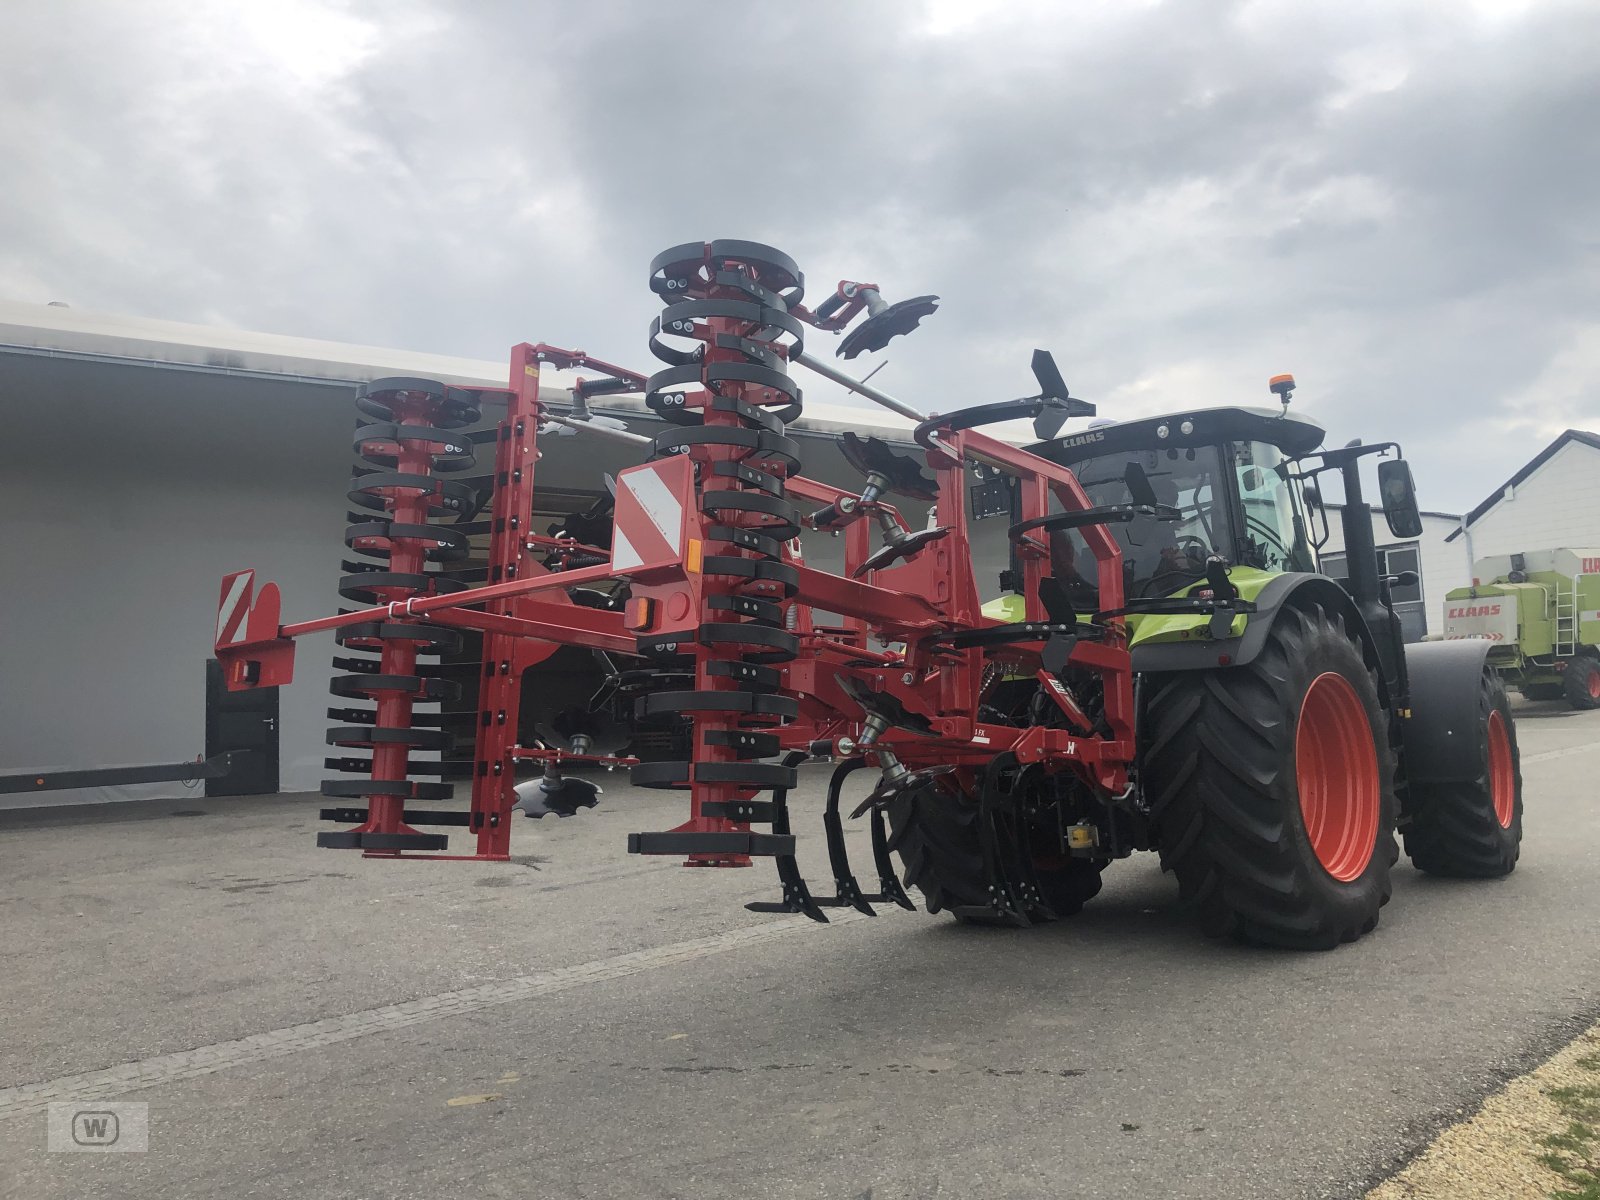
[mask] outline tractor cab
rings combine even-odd
[[[1237,407],[1200,410],[1106,425],[1029,447],[1033,452],[1073,470],[1094,506],[1158,505],[1160,513],[1108,527],[1122,548],[1127,597],[1135,600],[1169,595],[1205,579],[1210,559],[1271,573],[1315,571],[1317,565],[1302,495],[1289,464],[1320,445],[1325,431],[1310,420],[1265,409]],[[1050,534],[1051,568],[1076,607],[1093,612],[1096,597],[1094,560],[1079,531],[1063,530]]]

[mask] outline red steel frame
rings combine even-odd
[[[801,636],[801,655],[783,666],[786,691],[801,698],[800,717],[778,730],[784,749],[802,749],[858,730],[863,717],[838,683],[839,675],[856,679],[930,719],[932,737],[890,729],[877,740],[911,769],[950,763],[974,770],[1006,750],[1021,761],[1075,772],[1086,784],[1109,796],[1125,793],[1133,750],[1133,678],[1120,618],[1100,640],[1079,639],[1069,660],[1102,676],[1108,737],[978,721],[975,711],[990,650],[928,647],[928,636],[997,624],[981,616],[968,539],[965,462],[976,461],[1018,478],[1022,520],[1048,514],[1052,499],[1066,512],[1088,509],[1090,501],[1069,469],[974,430],[943,432],[926,459],[940,486],[933,519],[950,532],[906,561],[872,573],[868,582],[850,577],[871,551],[870,505],[844,528],[846,569],[840,576],[804,565],[797,542],[785,545],[785,558],[799,573],[791,625]],[[684,556],[622,572],[603,565],[551,573],[535,556],[550,540],[531,536],[539,425],[547,412],[540,394],[540,368],[593,365],[636,384],[644,377],[555,347],[522,343],[512,349],[505,415],[496,432],[489,582],[455,594],[419,597],[279,626],[277,588],[264,584],[243,625],[229,621],[216,646],[230,689],[279,685],[292,676],[293,638],[364,622],[415,620],[482,631],[484,650],[469,828],[476,836],[476,852],[463,855],[367,850],[369,856],[505,860],[509,855],[515,761],[560,758],[549,749],[518,746],[517,723],[522,674],[565,644],[633,655],[640,635],[693,629],[705,610],[706,579],[698,572],[702,522],[686,472],[680,497],[690,526]],[[1124,601],[1120,549],[1103,524],[1080,530],[1097,561],[1101,609],[1119,609]],[[574,605],[564,591],[575,584],[630,579],[635,598],[657,601],[622,613]],[[1047,546],[1026,539],[1019,547],[1027,621],[1046,620],[1037,590],[1049,567]],[[702,802],[750,796],[744,788],[693,785],[688,830],[745,830],[749,826],[700,814]],[[374,795],[364,831],[406,832],[402,799]],[[785,480],[789,496],[827,506],[852,494],[800,475]],[[415,666],[416,644],[390,640],[382,648],[382,671],[408,675]],[[408,749],[397,746],[374,749],[374,779],[403,777]],[[404,695],[378,698],[380,725],[409,724],[412,699]],[[427,449],[402,447],[401,470],[426,471]],[[395,521],[422,521],[424,500],[396,501]],[[814,628],[811,608],[842,615],[841,627]],[[904,655],[868,650],[868,631],[887,644],[904,643]],[[713,760],[724,752],[696,735],[696,760]],[[1014,645],[1005,651],[1007,662],[1027,661],[1034,652]],[[422,562],[396,556],[395,571],[422,571]],[[224,580],[225,600],[243,572]],[[250,604],[250,579],[244,579],[244,605]]]

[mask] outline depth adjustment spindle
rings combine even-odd
[[[685,854],[693,865],[745,866],[752,855],[792,856],[794,837],[785,832],[751,833],[750,824],[774,821],[774,803],[752,800],[757,792],[794,786],[794,765],[755,761],[777,755],[778,737],[764,732],[797,716],[799,707],[778,666],[796,657],[799,638],[786,628],[783,602],[795,592],[798,574],[784,559],[784,543],[799,536],[800,517],[785,496],[784,480],[798,468],[799,453],[784,426],[801,412],[801,391],[788,375],[788,360],[803,349],[803,325],[788,310],[803,297],[804,278],[791,259],[771,247],[737,240],[675,246],[652,261],[650,287],[669,304],[651,327],[650,350],[668,365],[646,381],[645,403],[675,427],[654,440],[654,457],[685,455],[693,465],[693,493],[703,547],[699,568],[699,623],[691,645],[673,643],[672,658],[693,669],[693,690],[659,692],[639,700],[638,715],[688,714],[692,722],[692,761],[639,764],[632,771],[633,782],[650,787],[687,788],[691,791],[691,820],[672,831],[631,835],[629,849],[646,854]],[[641,652],[654,654],[652,639],[642,638]]]

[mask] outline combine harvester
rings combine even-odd
[[[664,365],[649,377],[545,345],[515,346],[507,389],[470,391],[418,379],[379,379],[359,391],[350,561],[340,591],[362,608],[282,625],[278,589],[242,571],[224,580],[216,649],[231,689],[278,686],[290,680],[295,637],[334,629],[341,644],[329,764],[351,776],[324,783],[325,819],[350,826],[317,839],[373,857],[509,858],[512,812],[571,814],[594,803],[594,785],[562,773],[573,765],[631,766],[634,785],[683,791],[688,819],[671,830],[630,834],[628,850],[716,868],[774,859],[782,891],[753,909],[825,918],[829,907],[913,906],[892,861],[928,903],[968,922],[1024,926],[1075,912],[1099,890],[1104,867],[1136,850],[1158,850],[1209,931],[1287,947],[1328,948],[1372,930],[1389,895],[1397,824],[1417,866],[1441,874],[1494,878],[1513,869],[1522,810],[1515,729],[1484,641],[1403,645],[1362,503],[1361,461],[1399,451],[1392,443],[1319,451],[1323,430],[1287,412],[1292,379],[1273,381],[1284,410],[1206,409],[1057,436],[1065,422],[1095,410],[1069,393],[1048,353],[1034,353],[1039,395],[928,416],[805,352],[812,331],[845,331],[843,357],[878,349],[935,309],[935,296],[888,304],[874,285],[843,283],[812,311],[798,266],[770,246],[719,240],[674,247],[653,261],[649,285],[666,306],[650,327],[649,348]],[[639,719],[688,722],[693,741],[679,762],[623,759],[614,700],[537,715],[538,740],[518,735],[521,674],[565,645],[613,657]],[[806,479],[785,425],[802,411],[794,365],[816,371],[916,422],[917,458],[847,433],[843,449],[865,479],[856,493]],[[531,529],[540,435],[564,425],[638,443],[643,461],[616,477],[611,523],[598,507],[541,536]],[[459,653],[463,635],[480,635],[469,810],[430,809],[453,785],[414,777],[451,774],[448,707],[461,688],[436,661]],[[822,816],[833,884],[817,894],[797,866],[789,796],[802,762],[835,761]],[[1329,470],[1343,476],[1349,585],[1318,574],[1302,498],[1308,481]],[[969,514],[1007,519],[1013,566],[1002,578],[1014,620],[985,617],[969,548]],[[636,391],[671,427],[652,439],[586,417],[589,397]],[[851,817],[868,817],[874,870],[863,884],[845,851],[843,787],[857,771],[870,783]],[[1418,519],[1408,466],[1392,458],[1377,467],[1385,509],[1398,536],[1413,536]],[[545,368],[595,369],[607,377],[577,383],[572,414],[556,412],[539,397]],[[800,531],[834,531],[845,539],[839,575],[806,565]],[[494,446],[489,494],[450,479],[484,443]],[[1026,451],[980,431],[985,425],[1031,419],[1040,443]],[[482,581],[450,573],[487,536]],[[474,849],[455,855],[430,827],[463,828]],[[904,502],[932,505],[927,524],[906,520]]]
[[[1561,549],[1483,558],[1474,564],[1474,585],[1449,591],[1445,601],[1444,637],[1448,640],[1479,639],[1489,642],[1488,663],[1530,700],[1566,700],[1576,709],[1600,708],[1600,549]]]

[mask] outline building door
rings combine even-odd
[[[279,791],[279,688],[262,688],[231,692],[225,688],[220,663],[212,658],[206,663],[206,727],[205,750],[207,757],[229,751],[238,752],[228,775],[206,780],[206,796],[254,795]]]

